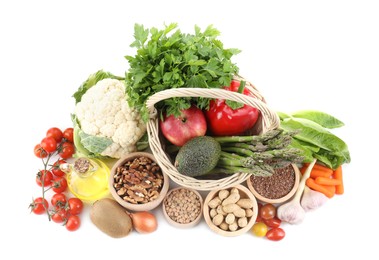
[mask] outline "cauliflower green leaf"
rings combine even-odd
[[[124,80],[124,78],[122,77],[116,76],[109,72],[106,72],[102,70],[100,70],[95,73],[91,74],[86,81],[84,81],[78,89],[73,95],[74,99],[75,97],[76,104],[81,101],[82,96],[86,93],[86,91],[96,84],[98,82],[106,78],[118,79],[119,80]]]

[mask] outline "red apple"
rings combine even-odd
[[[200,136],[204,136],[207,129],[207,125],[205,117],[202,110],[192,105],[189,109],[183,110],[181,111],[181,115],[178,117],[171,115],[167,117],[165,116],[163,120],[164,121],[160,120],[160,128],[165,138],[173,144],[179,146],[183,146],[186,142],[195,137]]]

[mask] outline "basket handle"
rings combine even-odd
[[[171,89],[167,89],[156,93],[149,97],[146,103],[147,108],[149,111],[151,120],[155,119],[157,115],[157,110],[156,112],[155,106],[158,102],[169,98],[176,97],[201,97],[219,99],[226,99],[242,103],[256,108],[260,110],[262,115],[262,131],[265,132],[269,130],[275,129],[279,127],[280,121],[278,115],[273,111],[262,101],[256,98],[239,93],[221,89],[192,88],[175,88]]]

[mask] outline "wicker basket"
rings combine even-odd
[[[276,113],[269,108],[266,104],[264,98],[254,86],[250,83],[246,81],[246,87],[255,97],[246,96],[242,94],[221,89],[187,88],[178,88],[161,91],[151,96],[148,100],[146,105],[150,112],[150,119],[147,124],[147,130],[149,138],[149,145],[158,163],[162,169],[173,181],[182,186],[193,189],[206,191],[230,187],[242,183],[251,175],[246,173],[237,173],[221,179],[215,180],[200,180],[180,174],[174,166],[170,157],[164,150],[164,146],[159,134],[158,114],[154,106],[159,101],[174,97],[202,97],[220,99],[227,99],[243,103],[257,108],[262,112],[254,127],[253,132],[259,134],[277,128],[280,123],[279,119]],[[243,79],[238,77],[237,80]]]

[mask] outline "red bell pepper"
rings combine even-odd
[[[210,101],[210,106],[209,110],[205,112],[206,117],[208,122],[208,126],[212,134],[216,136],[222,136],[241,135],[248,130],[252,128],[255,124],[259,116],[260,112],[257,108],[240,103],[236,102],[220,99]],[[244,93],[242,94],[249,96],[253,96],[248,90],[244,88],[244,81],[240,86],[240,82],[233,80],[229,87],[225,87],[223,88],[229,91]]]

